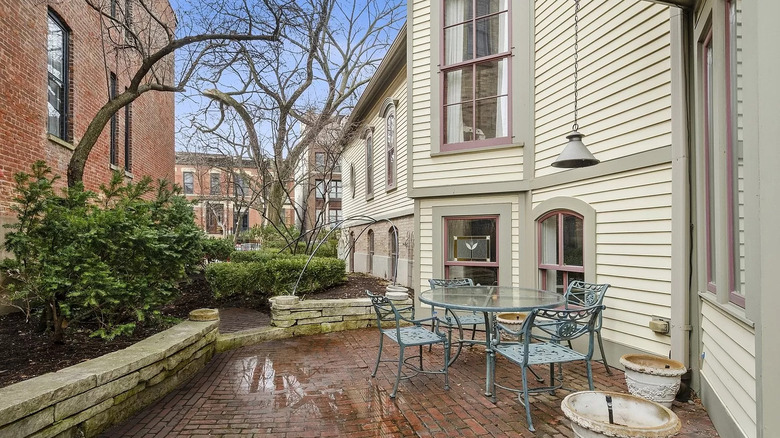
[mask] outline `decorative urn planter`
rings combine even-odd
[[[671,407],[673,401],[680,387],[681,377],[686,371],[685,366],[680,362],[659,356],[639,354],[627,354],[620,357],[620,362],[625,368],[625,378],[630,393],[661,404],[667,408]]]
[[[563,399],[561,407],[565,415],[571,422],[571,426],[575,437],[582,438],[612,437],[629,438],[662,438],[674,436],[681,428],[680,420],[671,410],[657,403],[632,395],[613,392],[595,391],[583,391],[570,394]]]
[[[397,285],[389,285],[386,287],[386,291],[385,295],[387,299],[394,300],[398,300],[402,301],[408,299],[408,291],[406,287]]]
[[[528,316],[527,313],[517,312],[509,312],[505,313],[498,313],[496,316],[496,321],[509,329],[513,331],[519,331],[521,328],[526,317]]]

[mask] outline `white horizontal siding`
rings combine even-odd
[[[610,284],[605,301],[603,337],[607,339],[658,354],[667,355],[671,338],[657,335],[649,329],[648,324],[653,315],[669,317],[671,301],[671,168],[668,164],[581,181],[534,191],[531,199],[534,207],[547,200],[556,197],[578,198],[596,209],[596,281]]]
[[[671,97],[669,11],[667,7],[643,1],[608,0],[604,1],[582,1],[579,22],[578,122],[585,137],[584,142],[597,158],[604,161],[670,145],[671,141]],[[535,164],[537,177],[559,171],[549,166],[561,152],[573,122],[573,61],[574,49],[573,10],[568,0],[537,0],[536,5],[535,61]]]
[[[386,137],[385,120],[380,113],[383,109],[384,98],[378,99],[376,104],[369,111],[365,121],[359,128],[358,133],[362,133],[367,127],[374,127],[373,138],[373,168],[374,190],[373,199],[366,201],[366,141],[357,135],[344,150],[341,161],[343,186],[342,210],[344,218],[356,215],[366,215],[374,217],[392,217],[397,212],[404,211],[408,213],[413,207],[413,200],[407,197],[407,114],[406,71],[402,70],[396,77],[385,95],[398,101],[396,108],[396,158],[397,162],[396,189],[386,192]],[[350,165],[355,167],[355,197],[352,197],[352,182],[350,178]]]
[[[754,331],[715,308],[711,303],[702,300],[702,341],[704,356],[701,366],[701,375],[705,379],[747,437],[756,437],[756,400],[755,351],[755,335]]]

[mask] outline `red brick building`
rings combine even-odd
[[[33,161],[44,160],[61,177],[60,184],[65,185],[65,175],[72,151],[96,113],[108,101],[110,94],[123,91],[130,81],[130,68],[126,65],[133,57],[111,45],[111,41],[123,41],[115,35],[109,40],[103,40],[100,16],[82,0],[51,1],[39,0],[0,0],[0,126],[0,225],[13,220],[14,215],[9,209],[14,196],[13,175],[20,171],[29,171]],[[127,180],[136,180],[145,175],[173,180],[174,162],[174,97],[172,93],[148,92],[117,113],[113,121],[106,125],[87,162],[84,173],[84,183],[88,189],[97,189],[100,183],[108,181],[114,170],[123,171]],[[106,10],[135,25],[133,13],[140,27],[143,10],[132,0],[106,0]],[[160,16],[175,24],[175,16],[167,0],[159,0],[154,3]],[[173,77],[173,63],[168,61],[166,77]],[[0,241],[4,231],[0,228]]]
[[[221,155],[200,153],[178,152],[176,156],[175,171],[175,182],[183,188],[184,194],[188,200],[197,201],[193,208],[196,222],[206,233],[213,237],[223,237],[246,231],[255,226],[263,225],[262,208],[264,186],[257,176],[257,171],[252,161],[236,159]],[[286,213],[288,225],[292,220],[291,210]]]

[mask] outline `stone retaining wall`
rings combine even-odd
[[[187,321],[137,343],[123,350],[108,354],[59,371],[14,384],[0,389],[0,436],[5,438],[16,437],[93,437],[114,424],[121,422],[163,396],[202,369],[215,353],[219,321]]]
[[[369,298],[313,300],[298,301],[298,297],[284,296],[271,298],[271,324],[276,327],[282,329],[290,336],[317,334],[376,326],[376,316]],[[399,306],[412,305],[412,299],[395,302]]]

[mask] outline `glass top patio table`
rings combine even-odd
[[[456,287],[439,288],[423,291],[419,297],[421,302],[427,304],[448,309],[474,311],[491,313],[498,312],[526,312],[538,308],[552,308],[563,304],[564,300],[563,295],[553,292],[529,288],[505,286],[464,286]]]
[[[495,359],[495,354],[491,347],[493,338],[495,334],[495,314],[501,312],[529,312],[537,308],[553,308],[564,304],[564,296],[555,292],[529,288],[505,286],[460,286],[432,289],[424,291],[419,295],[420,302],[435,307],[445,308],[449,312],[456,310],[483,312],[486,328],[486,340],[485,344],[487,353],[486,374],[486,385],[485,396],[492,396],[492,387],[491,364]],[[459,357],[461,344],[454,358]],[[460,322],[456,320],[459,327]]]

